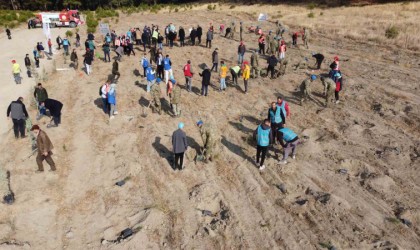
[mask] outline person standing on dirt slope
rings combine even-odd
[[[212,54],[212,61],[213,65],[211,69],[212,72],[213,70],[214,68],[216,73],[218,70],[218,63],[219,59],[218,54],[218,48],[215,48],[215,49]]]
[[[272,102],[271,106],[268,111],[268,121],[270,121],[273,136],[275,140],[274,142],[277,143],[280,139],[278,131],[279,129],[284,127],[283,123],[285,120],[285,113],[280,106],[278,106],[276,102]]]
[[[302,38],[304,43],[304,47],[305,45],[306,49],[309,49],[309,45],[308,45],[310,37],[309,29],[308,29],[305,27],[304,26],[303,31]]]
[[[174,163],[174,167],[173,165],[174,170],[182,170],[184,166],[183,162],[184,158],[184,154],[188,147],[187,139],[186,134],[183,130],[184,126],[184,123],[180,122],[178,125],[178,129],[177,130],[173,132],[172,139],[172,146],[175,160]]]
[[[277,65],[278,61],[274,54],[271,54],[269,58],[267,60],[268,65],[267,70],[267,77],[270,71],[271,77],[269,78],[274,79],[275,69],[275,68]]]
[[[310,88],[311,83],[317,79],[316,75],[311,75],[310,78],[306,79],[302,82],[300,86],[301,98],[300,104],[303,105],[303,102],[310,98],[311,99],[314,101],[315,101],[311,94],[311,86]]]
[[[52,55],[52,44],[51,39],[48,39],[47,46],[48,44],[49,54],[50,55]]]
[[[254,78],[258,78],[260,69],[259,68],[259,61],[258,56],[255,51],[254,49],[252,52],[252,53],[250,61],[251,61],[251,77]]]
[[[109,78],[103,86],[102,84],[101,91],[101,96],[100,94],[102,101],[102,107],[105,114],[107,114],[109,109],[108,106],[108,93],[110,89],[110,85],[111,81]]]
[[[142,35],[140,29],[138,28],[137,27],[135,31],[136,45],[140,45],[141,43],[141,39]]]
[[[204,156],[206,160],[213,161],[216,152],[217,141],[215,131],[212,125],[208,124],[209,123],[204,124],[204,122],[200,120],[196,124],[199,128],[201,137],[204,145],[202,149]]]
[[[80,45],[80,40],[81,40],[80,36],[78,32],[76,32],[76,47],[77,49]]]
[[[240,41],[243,41],[243,23],[241,20],[240,25]]]
[[[156,83],[152,85],[151,92],[152,97],[153,99],[153,103],[152,110],[159,113],[160,116],[161,114],[161,98],[162,92],[160,86],[161,79],[159,78],[157,78]]]
[[[196,45],[200,45],[201,43],[201,39],[203,34],[202,27],[199,25],[197,25],[197,34],[198,44]]]
[[[21,71],[20,65],[15,61],[17,60],[12,60],[12,71],[16,84],[21,84],[21,79],[22,79],[20,75]]]
[[[173,78],[173,72],[171,67],[172,63],[170,58],[169,55],[165,55],[167,56],[165,57],[163,62],[164,66],[165,76],[165,83],[168,84],[169,79],[172,78]]]
[[[147,92],[150,92],[151,87],[155,82],[156,77],[155,76],[155,70],[154,72],[152,68],[149,64],[147,68],[146,69],[146,73],[145,71],[147,83]]]
[[[58,46],[58,50],[62,49],[61,48],[62,43],[62,39],[59,35],[58,37],[57,35],[56,42]],[[85,45],[87,50],[88,46],[87,47],[85,42]]]
[[[25,105],[23,103],[23,97],[19,97],[16,101],[11,102],[11,103],[8,107],[7,111],[7,115],[8,119],[12,118],[13,123],[13,127],[15,138],[17,139],[19,138],[19,134],[20,132],[21,138],[25,138],[25,121],[29,116],[26,109]]]
[[[227,70],[228,70],[226,65],[225,65],[224,61],[221,61],[220,74],[220,91],[225,91],[226,89],[226,82]]]
[[[284,40],[282,40],[280,41],[279,52],[279,61],[281,61],[285,59],[286,45]]]
[[[342,75],[343,74],[337,73],[336,72],[335,78],[337,79],[336,81],[335,98],[336,99],[335,103],[338,104],[339,102],[339,92],[342,90],[344,81]]]
[[[31,62],[29,57],[29,53],[28,55],[27,53],[24,59],[25,64],[27,71],[28,78],[31,78]]]
[[[156,58],[157,53],[157,49],[156,46],[152,45],[154,46],[151,46],[149,51],[150,55],[150,59],[149,61],[152,66],[153,62]]]
[[[110,115],[110,120],[114,119],[118,112],[116,108],[116,85],[117,84],[114,83],[110,84],[110,89],[107,96],[108,104],[110,108],[109,117]]]
[[[164,78],[164,66],[163,62],[164,58],[162,52],[159,52],[159,53],[156,58],[157,72],[157,77],[162,78],[160,79]]]
[[[159,32],[157,41],[158,47],[158,49],[161,51],[163,51],[163,42],[164,38],[163,37]]]
[[[265,53],[267,53],[268,54],[271,49],[270,48],[271,41],[273,40],[273,37],[271,29],[268,34],[267,36],[266,34],[265,41],[265,42],[267,46]],[[259,54],[261,54],[260,52]]]
[[[37,144],[38,153],[36,159],[36,163],[37,161],[38,168],[37,172],[39,173],[44,171],[43,163],[44,159],[50,165],[51,171],[56,171],[56,168],[55,163],[51,157],[53,153],[52,154],[53,145],[47,134],[42,130],[40,128],[38,125],[33,125],[31,129],[32,132],[36,138]]]
[[[328,105],[331,100],[332,96],[333,96],[336,89],[336,83],[330,78],[326,78],[322,76],[321,77],[321,81],[324,87],[325,105],[325,107],[328,107]]]
[[[66,55],[68,55],[69,47],[70,45],[71,47],[71,45],[68,39],[67,38],[67,37],[63,39],[63,46],[65,54]]]
[[[287,68],[288,63],[288,59],[284,59],[280,61],[279,64],[279,71],[277,75],[277,77],[284,75],[285,75]]]
[[[201,95],[204,96],[208,96],[208,87],[210,84],[211,76],[211,72],[207,66],[208,65],[204,65],[203,72],[198,74],[202,77],[202,84]]]
[[[39,68],[39,54],[36,48],[36,46],[33,51],[33,52],[35,63],[36,68]]]
[[[231,29],[231,27],[227,27],[226,30],[226,32],[224,37],[229,39],[233,39],[233,33]]]
[[[242,76],[244,81],[244,93],[247,94],[248,92],[248,82],[250,78],[250,68],[249,63],[248,61],[244,61],[243,70]]]
[[[317,53],[312,53],[312,57],[314,57],[316,61],[315,66],[316,64],[317,69],[316,67],[317,70],[321,69],[321,65],[324,60],[324,58],[325,58],[323,54]]]
[[[295,46],[297,45],[298,32],[294,32],[292,35],[292,45]]]
[[[254,139],[256,139],[257,143],[256,162],[257,168],[258,166],[260,171],[261,171],[265,169],[265,167],[264,163],[268,149],[268,147],[273,141],[273,137],[272,130],[270,127],[270,121],[271,120],[265,119],[263,123],[258,126],[253,135]]]
[[[41,104],[43,101],[44,103],[47,98],[48,100],[48,95],[47,90],[43,87],[41,83],[38,83],[37,87],[35,89],[34,93],[34,97],[38,103],[37,104],[37,105],[39,109],[39,118],[41,118],[46,112],[45,107],[42,107]],[[37,120],[39,120],[38,118]]]
[[[194,73],[193,72],[191,65],[191,61],[189,60],[188,60],[186,65],[185,65],[183,70],[186,81],[186,83],[187,91],[190,92],[192,91],[192,78]]]
[[[180,42],[180,47],[184,47],[185,45],[185,31],[183,27],[181,25],[178,32],[178,34]]]
[[[112,67],[112,74],[115,80],[118,80],[120,78],[119,67],[118,59],[115,59],[113,64]],[[117,78],[114,77],[118,76],[117,77]]]
[[[286,118],[288,118],[288,120],[291,116],[290,108],[288,102],[285,101],[282,97],[283,96],[278,96],[277,99],[277,106],[279,106],[280,107],[283,114],[283,127],[286,123]]]
[[[88,40],[88,47],[92,54],[93,55],[94,55],[94,51],[96,48],[96,47],[93,40]]]
[[[242,64],[244,59],[244,55],[246,51],[246,47],[243,41],[241,41],[239,46],[238,47],[238,64],[240,65]]]
[[[181,96],[181,89],[179,85],[175,80],[172,80],[173,85],[172,90],[172,92],[170,96],[170,101],[172,108],[174,117],[179,117],[181,114],[180,102]]]
[[[213,36],[213,32],[210,28],[207,32],[206,37],[206,48],[209,47],[207,48],[211,48],[212,44]]]
[[[104,43],[102,47],[103,47],[104,57],[104,62],[107,62],[107,58],[108,58],[108,62],[110,62],[110,47],[109,43],[105,42],[107,43]]]
[[[11,32],[9,28],[6,28],[6,33],[9,40],[11,40],[12,39],[11,34]]]
[[[87,48],[86,53],[84,56],[84,62],[87,76],[88,75],[90,75],[91,71],[92,64],[93,60],[93,56],[92,52],[88,49]]]
[[[232,84],[234,85],[238,85],[238,77],[241,73],[241,69],[239,65],[235,65],[237,66],[234,66],[230,68],[230,72],[232,77]]]
[[[149,62],[146,56],[146,53],[144,53],[144,54],[140,62],[140,63],[143,68],[143,73],[144,71],[143,77],[146,77],[146,70],[149,66]]]
[[[197,36],[197,29],[196,31],[195,27],[193,27],[190,33],[191,45],[194,46],[195,46],[195,40]]]
[[[265,43],[266,43],[264,34],[261,34],[258,40],[259,51],[257,52],[261,55],[265,55]]]
[[[63,105],[61,102],[53,99],[47,99],[43,102],[41,102],[41,107],[49,110],[52,117],[53,122],[54,120],[54,125],[50,125],[50,124],[46,127],[57,127],[60,123],[61,125],[61,112]]]
[[[288,128],[281,128],[280,130],[279,128],[280,140],[280,144],[282,145],[283,149],[283,158],[278,163],[282,165],[287,164],[287,159],[291,152],[292,156],[292,159],[296,159],[296,148],[299,143],[299,138],[295,132]]]
[[[339,57],[335,55],[333,63],[330,64],[330,67],[331,69],[329,73],[329,77],[335,81],[336,83],[337,79],[335,77],[336,74],[339,73],[341,74],[340,67]]]
[[[148,43],[149,37],[148,39],[148,34],[146,30],[144,30],[141,36],[141,38],[143,46],[143,51],[146,52],[146,46]]]

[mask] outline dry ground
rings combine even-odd
[[[111,71],[111,64],[95,61],[92,75],[88,77],[80,71],[63,71],[52,74],[44,84],[52,97],[64,103],[62,126],[47,131],[55,146],[55,160],[58,165],[58,173],[35,174],[35,159],[21,161],[31,150],[26,140],[14,141],[12,132],[2,136],[0,165],[11,171],[12,188],[17,199],[13,206],[0,205],[0,248],[72,249],[320,249],[333,245],[338,249],[416,249],[420,244],[419,134],[420,106],[418,55],[414,51],[400,50],[372,43],[360,43],[344,37],[326,35],[314,18],[303,21],[302,13],[299,19],[285,18],[284,22],[293,29],[313,21],[311,49],[289,49],[286,56],[292,61],[297,61],[315,51],[323,52],[328,59],[320,73],[327,72],[327,65],[336,54],[343,58],[342,69],[346,81],[340,105],[325,109],[318,104],[310,103],[303,107],[298,104],[295,90],[311,71],[288,71],[284,77],[274,80],[265,79],[251,80],[250,94],[244,95],[239,88],[229,87],[227,93],[219,93],[211,89],[208,99],[183,91],[183,113],[181,118],[172,118],[167,114],[159,116],[147,110],[147,118],[141,116],[150,98],[145,91],[144,79],[138,75],[141,52],[136,50],[136,57],[125,57],[120,65],[122,76],[118,84],[118,117],[110,122],[98,106],[98,88]],[[250,137],[259,122],[265,117],[268,105],[279,94],[284,95],[291,105],[292,117],[287,124],[301,135],[308,135],[311,139],[298,149],[297,159],[282,167],[277,164],[279,149],[271,150],[266,171],[260,172],[253,164],[255,149]],[[194,123],[199,118],[216,124],[221,140],[221,156],[216,162],[205,165],[188,159],[186,169],[175,173],[171,167],[171,134],[178,122],[184,121],[191,146],[190,157],[202,143]],[[153,23],[162,25],[172,22],[178,26],[188,27],[192,24],[226,23],[232,20],[244,20],[246,26],[256,23],[252,13],[263,7],[237,7],[234,12],[225,7],[223,11],[196,10],[192,12],[121,16],[118,23],[111,26],[120,33],[130,27]],[[201,47],[164,49],[172,58],[175,77],[183,84],[182,67],[188,58],[192,60],[196,73],[200,63],[211,63],[211,50]],[[220,57],[231,63],[236,57],[237,41],[229,41],[216,34],[213,48],[218,47]],[[110,242],[126,227],[137,228],[135,236],[118,244]],[[247,48],[256,48],[256,35],[245,33]],[[317,100],[321,102],[322,83],[316,81],[313,88]],[[128,182],[122,187],[115,186],[115,182],[128,177]],[[351,8],[340,10],[340,15],[354,15]],[[397,217],[409,220],[412,224],[406,227]],[[284,194],[276,187],[282,184],[288,189]],[[214,216],[203,216],[201,210],[209,210]],[[286,7],[278,6],[269,9],[275,13]],[[193,84],[199,88],[199,77],[194,77]],[[348,169],[348,174],[338,174],[338,169]],[[57,56],[57,65],[63,66],[61,56]],[[327,10],[324,15],[334,16],[336,12]],[[39,123],[44,129],[47,122],[45,118]],[[219,78],[212,74],[213,84]],[[264,24],[266,31],[270,24]]]

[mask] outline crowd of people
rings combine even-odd
[[[179,81],[174,79],[172,60],[166,48],[173,49],[177,40],[180,47],[201,45],[203,34],[206,40],[205,48],[211,48],[214,37],[214,28],[211,23],[204,35],[202,26],[191,27],[187,32],[182,26],[178,29],[171,23],[162,29],[157,25],[146,26],[142,29],[132,28],[120,35],[113,31],[107,34],[98,46],[103,50],[103,62],[111,63],[111,51],[115,52],[112,67],[112,77],[99,87],[99,95],[102,100],[103,112],[109,115],[109,119],[114,119],[117,114],[117,82],[120,77],[119,66],[124,56],[136,56],[134,46],[143,47],[143,53],[139,61],[146,84],[146,90],[151,96],[150,106],[155,113],[162,115],[162,94],[161,85],[165,85],[166,92],[172,111],[172,116],[177,117],[181,116],[181,89]],[[237,49],[237,61],[228,66],[224,60],[220,60],[218,47],[211,52],[211,69],[204,63],[198,75],[201,77],[201,96],[208,97],[213,72],[217,73],[220,79],[218,89],[221,93],[227,89],[227,75],[229,70],[231,77],[230,85],[237,86],[239,77],[243,80],[243,93],[248,94],[251,79],[266,77],[273,79],[285,74],[288,63],[285,35],[286,27],[278,20],[275,24],[275,31],[264,32],[260,27],[247,29],[258,35],[254,42],[258,49],[247,49],[243,34],[243,21],[239,26],[239,43]],[[279,160],[279,164],[286,164],[290,157],[296,159],[296,148],[302,141],[294,131],[286,126],[286,119],[290,118],[290,105],[280,96],[268,108],[268,117],[255,129],[254,136],[257,145],[256,164],[260,170],[266,169],[264,164],[270,145],[281,145],[283,149],[283,157]],[[319,77],[324,87],[325,106],[329,106],[334,96],[336,105],[339,103],[339,93],[343,87],[343,78],[340,67],[340,61],[337,55],[327,74],[312,74],[300,84],[301,106],[310,99],[316,102],[311,93],[311,86]],[[49,97],[45,90],[39,82],[34,94],[38,104],[38,119],[42,118],[48,110],[53,122],[49,127],[58,126],[61,122],[62,103]],[[196,123],[200,130],[203,146],[200,154],[207,162],[216,159],[219,140],[214,125],[201,120]],[[24,119],[29,118],[22,97],[11,103],[6,115],[12,117],[16,139],[26,135],[22,126]],[[172,139],[175,161],[174,169],[183,169],[184,153],[188,147],[183,123],[179,123],[178,128],[173,134]],[[86,74],[91,75],[97,48],[93,34],[88,34],[85,44],[84,63]],[[39,170],[43,170],[42,163],[44,159],[55,169],[52,159],[49,155],[52,145],[45,133],[35,124],[33,129],[43,141],[46,149],[38,151],[40,155],[37,159]],[[183,70],[186,91],[191,92],[195,74],[190,60],[186,60]],[[38,43],[33,52],[37,67],[39,67],[39,58],[52,56],[50,38],[48,41],[49,53],[45,52],[42,43]],[[293,32],[291,46],[297,46],[297,37],[301,34],[304,48],[309,49],[309,29],[303,28],[302,32]],[[225,30],[225,25],[220,25],[219,32],[227,39],[234,39],[237,32],[235,22],[231,22]],[[56,40],[59,49],[63,46],[64,53],[68,55],[71,44],[68,38],[58,36]],[[315,63],[316,70],[321,70],[325,57],[320,53],[312,53]],[[13,74],[17,84],[20,84],[20,66],[13,60]],[[73,48],[70,57],[73,66],[77,71],[79,57]],[[295,69],[308,69],[308,58],[295,64]],[[28,69],[28,78],[30,75],[31,61],[26,54],[25,65]],[[265,68],[260,65],[260,59],[265,57],[267,64]],[[76,49],[80,44],[80,36],[76,33]],[[250,61],[246,59],[246,54],[251,51]]]

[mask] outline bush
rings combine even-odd
[[[315,16],[316,15],[312,12],[311,11],[308,15],[309,18],[314,18]]]
[[[309,3],[307,6],[308,9],[312,10],[316,8],[318,6],[314,3]]]
[[[324,13],[322,12],[320,12],[320,16],[323,16]]]
[[[212,5],[209,4],[207,7],[208,10],[212,10],[213,9]]]
[[[73,36],[73,32],[71,30],[67,30],[69,31],[66,31],[65,35],[70,38],[71,37]]]
[[[213,10],[216,10],[216,6],[217,7],[215,3],[213,6]]]
[[[228,8],[230,9],[234,9],[235,7],[235,5],[232,5]]]
[[[175,12],[178,12],[180,10],[177,8],[175,8]]]
[[[391,26],[386,29],[385,34],[386,38],[390,39],[394,39],[398,37],[399,33],[399,31],[397,27],[395,26]]]

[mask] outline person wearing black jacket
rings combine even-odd
[[[203,34],[202,29],[200,25],[198,25],[197,29],[197,33],[198,43],[200,46],[201,42],[201,38]]]
[[[205,65],[203,70],[201,74],[200,72],[199,74],[202,78],[202,86],[201,95],[204,96],[208,96],[208,86],[210,85],[211,73],[211,72],[207,66],[208,65]]]
[[[268,66],[267,71],[267,75],[268,77],[268,73],[271,72],[271,79],[273,79],[274,78],[275,68],[278,62],[278,61],[274,54],[270,54],[272,55],[267,59]]]
[[[185,46],[184,42],[185,38],[185,31],[183,27],[180,27],[179,31],[178,32],[180,42],[180,46],[183,47]]]
[[[191,45],[194,46],[195,44],[195,40],[197,36],[197,30],[194,28],[193,28],[190,33]]]
[[[54,122],[54,127],[56,127],[60,124],[61,124],[61,112],[63,105],[61,102],[53,99],[48,98],[48,99],[41,103],[41,107],[44,107],[49,110],[52,117],[52,119]],[[47,126],[49,127],[53,127],[52,125]]]
[[[86,53],[84,56],[84,62],[87,75],[90,75],[91,71],[91,67],[93,59],[93,55],[91,51],[88,49],[87,48]]]
[[[23,103],[23,97],[19,97],[16,101],[12,101],[7,110],[7,115],[8,119],[12,118],[15,137],[17,140],[19,137],[19,132],[22,138],[26,137],[25,136],[25,121],[29,116],[26,109],[25,105]]]
[[[27,69],[27,74],[30,79],[31,77],[31,62],[29,57],[29,53],[28,55],[27,53],[24,59],[25,65]]]
[[[315,54],[314,52],[312,55],[312,58],[313,56],[316,60],[315,66],[316,64],[318,71],[321,67],[321,65],[324,60],[324,55],[319,53]]]

